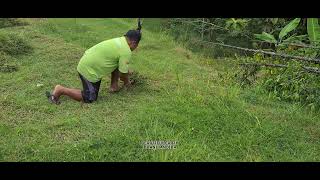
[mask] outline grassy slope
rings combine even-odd
[[[29,20],[30,26],[5,28],[1,30],[23,33],[35,49],[32,54],[18,58],[20,71],[8,74],[1,73],[0,92],[0,161],[7,161],[319,161],[319,144],[320,130],[319,115],[310,113],[294,105],[270,100],[260,94],[228,85],[218,77],[218,69],[223,67],[223,63],[194,54],[186,50],[167,36],[157,31],[157,20],[146,20],[143,32],[143,39],[138,50],[134,52],[132,68],[146,78],[145,82],[129,92],[125,91],[112,95],[106,93],[110,77],[104,77],[99,99],[96,103],[82,105],[64,97],[61,106],[50,105],[44,97],[44,91],[53,88],[55,83],[80,88],[81,84],[76,71],[76,66],[84,50],[105,39],[119,36],[136,25],[134,20],[126,19],[52,19],[48,20]],[[178,140],[178,147],[174,150],[160,150],[154,151],[142,149],[141,142],[148,140]],[[43,87],[36,87],[37,83],[43,83]]]

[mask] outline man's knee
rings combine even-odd
[[[86,103],[91,103],[97,100],[97,96],[96,92],[86,91],[87,92],[83,93],[83,101]]]
[[[120,80],[123,81],[125,81],[125,78],[120,76]]]

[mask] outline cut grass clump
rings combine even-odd
[[[0,28],[3,28],[15,26],[20,26],[27,25],[27,23],[17,18],[0,18]]]
[[[30,53],[32,49],[31,45],[27,42],[25,38],[20,35],[15,33],[1,32],[0,33],[0,52],[3,52],[8,54],[9,55],[21,55],[25,54]]]
[[[137,72],[135,72],[131,75],[130,80],[133,81],[133,85],[135,86],[139,86],[146,85],[147,83],[147,78],[143,76]]]
[[[0,72],[9,73],[14,72],[18,70],[17,66],[13,65],[3,64],[2,66],[0,63]]]
[[[13,58],[13,57],[10,56],[3,52],[0,52],[0,72],[13,72],[18,70],[17,66],[12,64],[7,64],[11,62],[12,62]]]
[[[4,64],[4,63],[9,61],[12,57],[3,52],[0,51],[0,64]]]

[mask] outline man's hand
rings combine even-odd
[[[131,88],[135,82],[134,80],[130,80],[129,78],[130,77],[128,76],[133,74],[133,71],[128,71],[128,73],[122,73],[120,74],[120,78],[124,83],[125,90],[126,88],[127,90]]]
[[[134,81],[130,80],[129,81],[127,84],[124,84],[125,89],[127,89],[127,90],[132,88],[132,87],[134,83]]]
[[[128,84],[129,82],[129,73],[120,73],[120,80],[124,82],[124,84]]]
[[[129,74],[130,72],[126,73],[122,73],[120,74],[120,78],[124,83],[124,87],[127,89],[131,87],[132,85],[132,83],[129,79]]]

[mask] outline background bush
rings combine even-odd
[[[17,18],[0,18],[0,28],[4,28],[8,27],[15,26],[27,25],[27,23]]]

